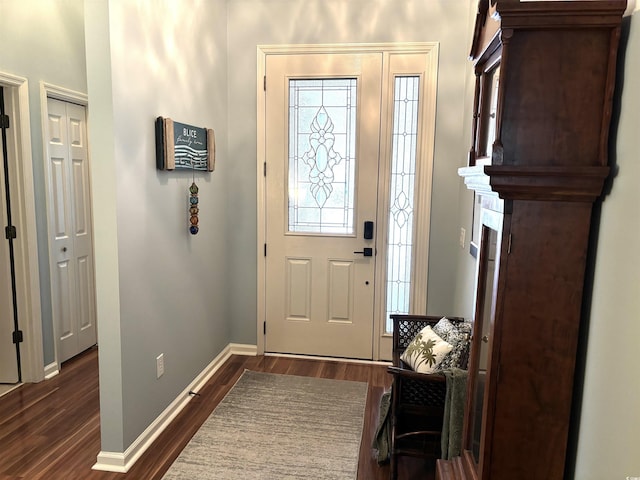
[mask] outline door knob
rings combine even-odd
[[[364,251],[355,251],[352,253],[357,254],[361,254],[366,257],[370,257],[373,256],[373,248],[369,247],[366,247],[362,250]]]

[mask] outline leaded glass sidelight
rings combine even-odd
[[[390,198],[387,246],[387,300],[386,331],[391,332],[393,327],[389,315],[394,313],[405,314],[409,312],[412,262],[413,227],[414,213],[414,191],[416,172],[418,125],[419,77],[396,77],[394,87],[392,144]]]
[[[354,223],[356,116],[357,104],[356,79],[298,79],[289,81],[289,160],[288,183],[288,232],[350,235],[354,233]]]

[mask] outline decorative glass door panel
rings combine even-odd
[[[416,76],[406,77],[395,77],[394,89],[390,195],[390,203],[387,242],[387,299],[386,332],[392,333],[391,314],[397,313],[404,314],[409,313],[410,306],[411,278],[413,267],[412,254],[413,238],[414,194],[416,170],[420,78]]]
[[[354,220],[357,105],[357,82],[356,78],[344,79],[295,79],[289,80],[289,128],[288,231],[322,234],[354,235]]]

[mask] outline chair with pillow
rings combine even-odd
[[[393,375],[392,395],[390,415],[391,427],[391,439],[390,456],[391,478],[395,480],[397,476],[399,456],[411,456],[435,460],[443,454],[441,446],[448,377],[467,368],[471,330],[471,324],[458,317],[425,316],[421,315],[391,315],[393,322],[393,366],[387,370]],[[466,389],[466,371],[464,381],[462,390]]]

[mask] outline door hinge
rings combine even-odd
[[[266,258],[267,254],[267,245],[265,242],[264,247],[264,255]]]
[[[10,128],[10,119],[8,115],[1,115],[0,118],[0,128],[4,128],[6,129]]]
[[[509,254],[511,253],[512,241],[512,235],[510,232],[508,239],[508,243],[507,254]]]
[[[266,177],[267,171],[267,164],[265,161],[263,164],[263,176]]]
[[[13,343],[15,344],[24,342],[23,341],[23,333],[21,330],[17,330],[13,332]]]
[[[266,75],[264,75],[263,78],[263,90],[266,91]]]
[[[17,231],[15,226],[11,225],[5,227],[5,236],[7,240],[12,239],[16,239],[17,237]]]
[[[263,334],[266,335],[266,321],[264,321],[263,324]]]

